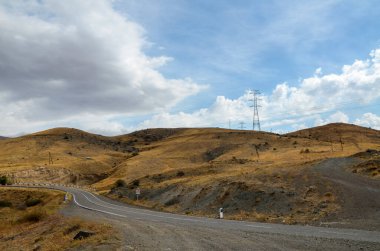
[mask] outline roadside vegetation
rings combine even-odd
[[[58,211],[63,205],[64,192],[40,189],[36,190],[32,189],[10,188],[1,187],[0,192],[0,250],[64,250],[69,248],[94,247],[101,245],[107,246],[113,249],[117,248],[120,244],[117,234],[110,226],[105,224],[88,222],[74,218],[67,218],[60,215]],[[82,240],[73,240],[74,236],[81,230],[85,230],[94,233],[94,235]]]

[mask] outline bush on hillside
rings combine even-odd
[[[118,179],[115,183],[115,187],[126,187],[126,182],[124,180]]]
[[[140,185],[140,181],[136,179],[137,180],[135,180],[132,182],[133,186],[138,187]]]
[[[8,201],[2,200],[0,200],[0,208],[3,207],[11,207],[12,205],[12,203]]]
[[[0,185],[7,185],[9,182],[8,178],[5,176],[1,176],[0,179]]]
[[[24,215],[19,221],[22,222],[38,222],[42,220],[42,219],[46,217],[46,212],[45,212],[41,210],[30,212]]]
[[[28,208],[29,207],[35,206],[41,203],[43,201],[40,199],[28,199],[29,200],[26,200],[25,204]]]

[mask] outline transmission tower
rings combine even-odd
[[[255,130],[256,126],[259,132],[261,129],[259,117],[258,107],[262,107],[258,104],[258,101],[260,101],[259,95],[261,94],[259,90],[253,90],[255,91],[250,91],[250,94],[253,95],[253,99],[250,99],[251,102],[252,100],[252,105],[249,107],[253,107],[253,118],[252,129]]]

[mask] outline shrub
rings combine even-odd
[[[1,176],[0,179],[0,185],[4,185],[8,184],[8,180],[6,176]]]
[[[19,221],[22,222],[38,222],[43,219],[46,215],[47,214],[43,211],[39,210],[40,211],[35,211],[28,213],[22,217]]]
[[[39,204],[43,201],[40,199],[29,199],[27,200],[26,200],[25,204],[27,207],[31,207]]]
[[[133,152],[132,155],[132,157],[139,155],[138,152]]]
[[[2,200],[0,200],[0,208],[3,207],[11,207],[12,205],[12,203],[8,201]]]
[[[307,149],[303,149],[299,152],[302,154],[303,153],[310,153],[310,151],[307,147]]]
[[[133,186],[139,186],[140,185],[140,181],[139,180],[135,180],[132,182]]]
[[[181,177],[185,175],[186,174],[182,171],[178,171],[176,175],[177,177]]]
[[[115,182],[115,186],[118,187],[126,187],[126,182],[123,180],[119,179]]]

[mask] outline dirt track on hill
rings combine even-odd
[[[326,160],[318,164],[314,167],[314,171],[324,179],[333,183],[339,196],[342,207],[340,211],[337,215],[333,215],[328,218],[329,223],[327,224],[337,227],[348,227],[380,231],[380,181],[349,172],[347,169],[351,166],[358,164],[361,160],[357,158],[348,157],[350,158],[337,158]]]

